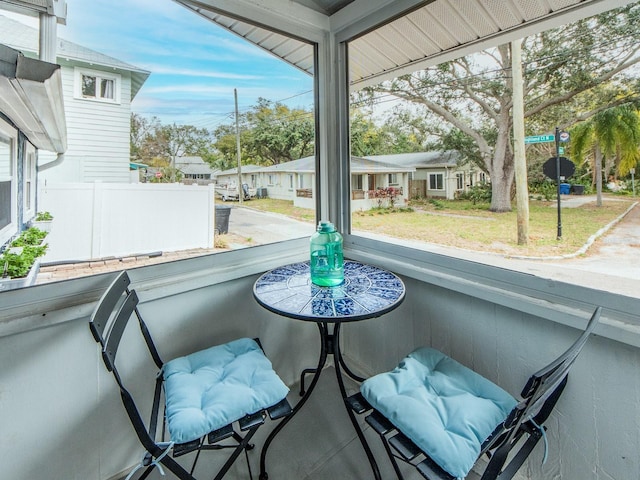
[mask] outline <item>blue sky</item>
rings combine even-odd
[[[211,129],[222,123],[230,123],[234,109],[234,87],[238,90],[239,109],[246,112],[260,96],[273,101],[281,101],[292,108],[312,106],[312,78],[251,44],[170,0],[66,0],[68,7],[67,25],[58,26],[58,36],[152,72],[133,102],[131,110],[146,117],[157,116],[164,123],[190,124]]]

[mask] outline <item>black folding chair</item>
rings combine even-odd
[[[362,414],[370,412],[365,421],[379,434],[398,478],[403,479],[397,460],[411,464],[428,480],[452,480],[465,477],[479,458],[485,454],[489,459],[480,478],[507,480],[513,477],[541,438],[545,438],[545,458],[546,454],[545,423],[565,388],[568,372],[600,319],[601,307],[597,307],[585,330],[568,350],[548,365],[531,376],[522,391],[520,402],[488,380],[434,349],[421,348],[411,353],[393,371],[377,375],[363,382],[359,393],[350,397],[349,402],[355,411]]]
[[[233,449],[227,459],[214,478],[220,480],[244,450],[251,479],[252,477],[247,451],[254,447],[249,441],[268,416],[272,419],[282,418],[292,412],[286,397],[288,389],[273,370],[258,341],[253,339],[243,338],[193,353],[164,363],[138,310],[138,295],[130,286],[129,276],[124,270],[115,279],[98,302],[90,320],[90,329],[95,339],[101,346],[103,360],[108,371],[112,373],[119,387],[123,404],[145,453],[142,461],[126,479],[133,478],[134,472],[141,470],[140,480],[146,478],[154,468],[164,466],[182,480],[195,480],[194,472],[201,450]],[[155,380],[155,389],[149,422],[145,424],[133,396],[125,385],[126,379],[121,376],[116,365],[116,356],[119,361],[126,359],[126,351],[118,352],[121,339],[131,317],[136,318],[149,353],[158,370]],[[190,472],[181,465],[174,458],[195,451]]]

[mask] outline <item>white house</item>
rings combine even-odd
[[[214,178],[216,171],[199,156],[184,156],[175,158],[175,168],[184,174],[182,183],[187,184],[207,185],[215,182]]]
[[[383,161],[395,165],[414,168],[415,172],[410,175],[410,198],[440,197],[453,200],[458,194],[467,191],[471,186],[488,181],[484,172],[475,167],[468,162],[461,164],[459,151],[429,151],[423,152],[371,156],[367,158]]]
[[[129,171],[131,102],[149,76],[149,72],[116,59],[71,42],[58,38],[56,63],[61,66],[63,96],[68,138],[68,147],[63,159],[55,163],[55,168],[46,168],[45,164],[56,157],[41,152],[39,156],[39,182],[87,182],[96,181],[129,183],[131,178]],[[0,14],[0,42],[22,52],[26,56],[38,58],[39,31]]]
[[[375,159],[351,156],[351,181],[352,211],[369,209],[373,207],[389,205],[392,196],[394,205],[405,205],[409,199],[409,176],[416,168],[395,165]],[[254,188],[266,188],[266,194],[271,198],[293,201],[295,206],[315,209],[315,157],[310,157],[265,167],[250,165],[243,166],[241,170],[243,182]],[[237,184],[237,169],[230,169],[218,173],[216,177],[218,184]]]

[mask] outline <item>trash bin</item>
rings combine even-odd
[[[224,234],[228,233],[229,225],[229,219],[231,208],[232,207],[220,205],[215,205],[215,229],[216,233],[220,234]]]
[[[560,194],[564,195],[568,195],[570,193],[570,189],[571,185],[567,183],[561,183],[560,186]]]
[[[573,194],[578,195],[583,195],[584,193],[584,185],[576,184],[577,185],[572,185],[571,189]]]

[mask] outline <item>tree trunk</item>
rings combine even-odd
[[[491,177],[492,195],[490,210],[498,213],[511,211],[511,191],[514,179],[514,157],[510,142],[510,137],[511,123],[508,117],[509,112],[505,108],[506,114],[501,112],[501,116],[506,116],[500,123],[493,154],[490,165],[487,165]]]
[[[490,211],[498,213],[507,212],[511,211],[511,191],[514,173],[512,168],[508,168],[504,171],[495,172],[497,175],[490,174],[491,178],[492,196],[491,200]]]
[[[596,181],[597,203],[597,207],[602,207],[602,153],[599,146],[599,143],[596,143],[595,154],[595,169]]]

